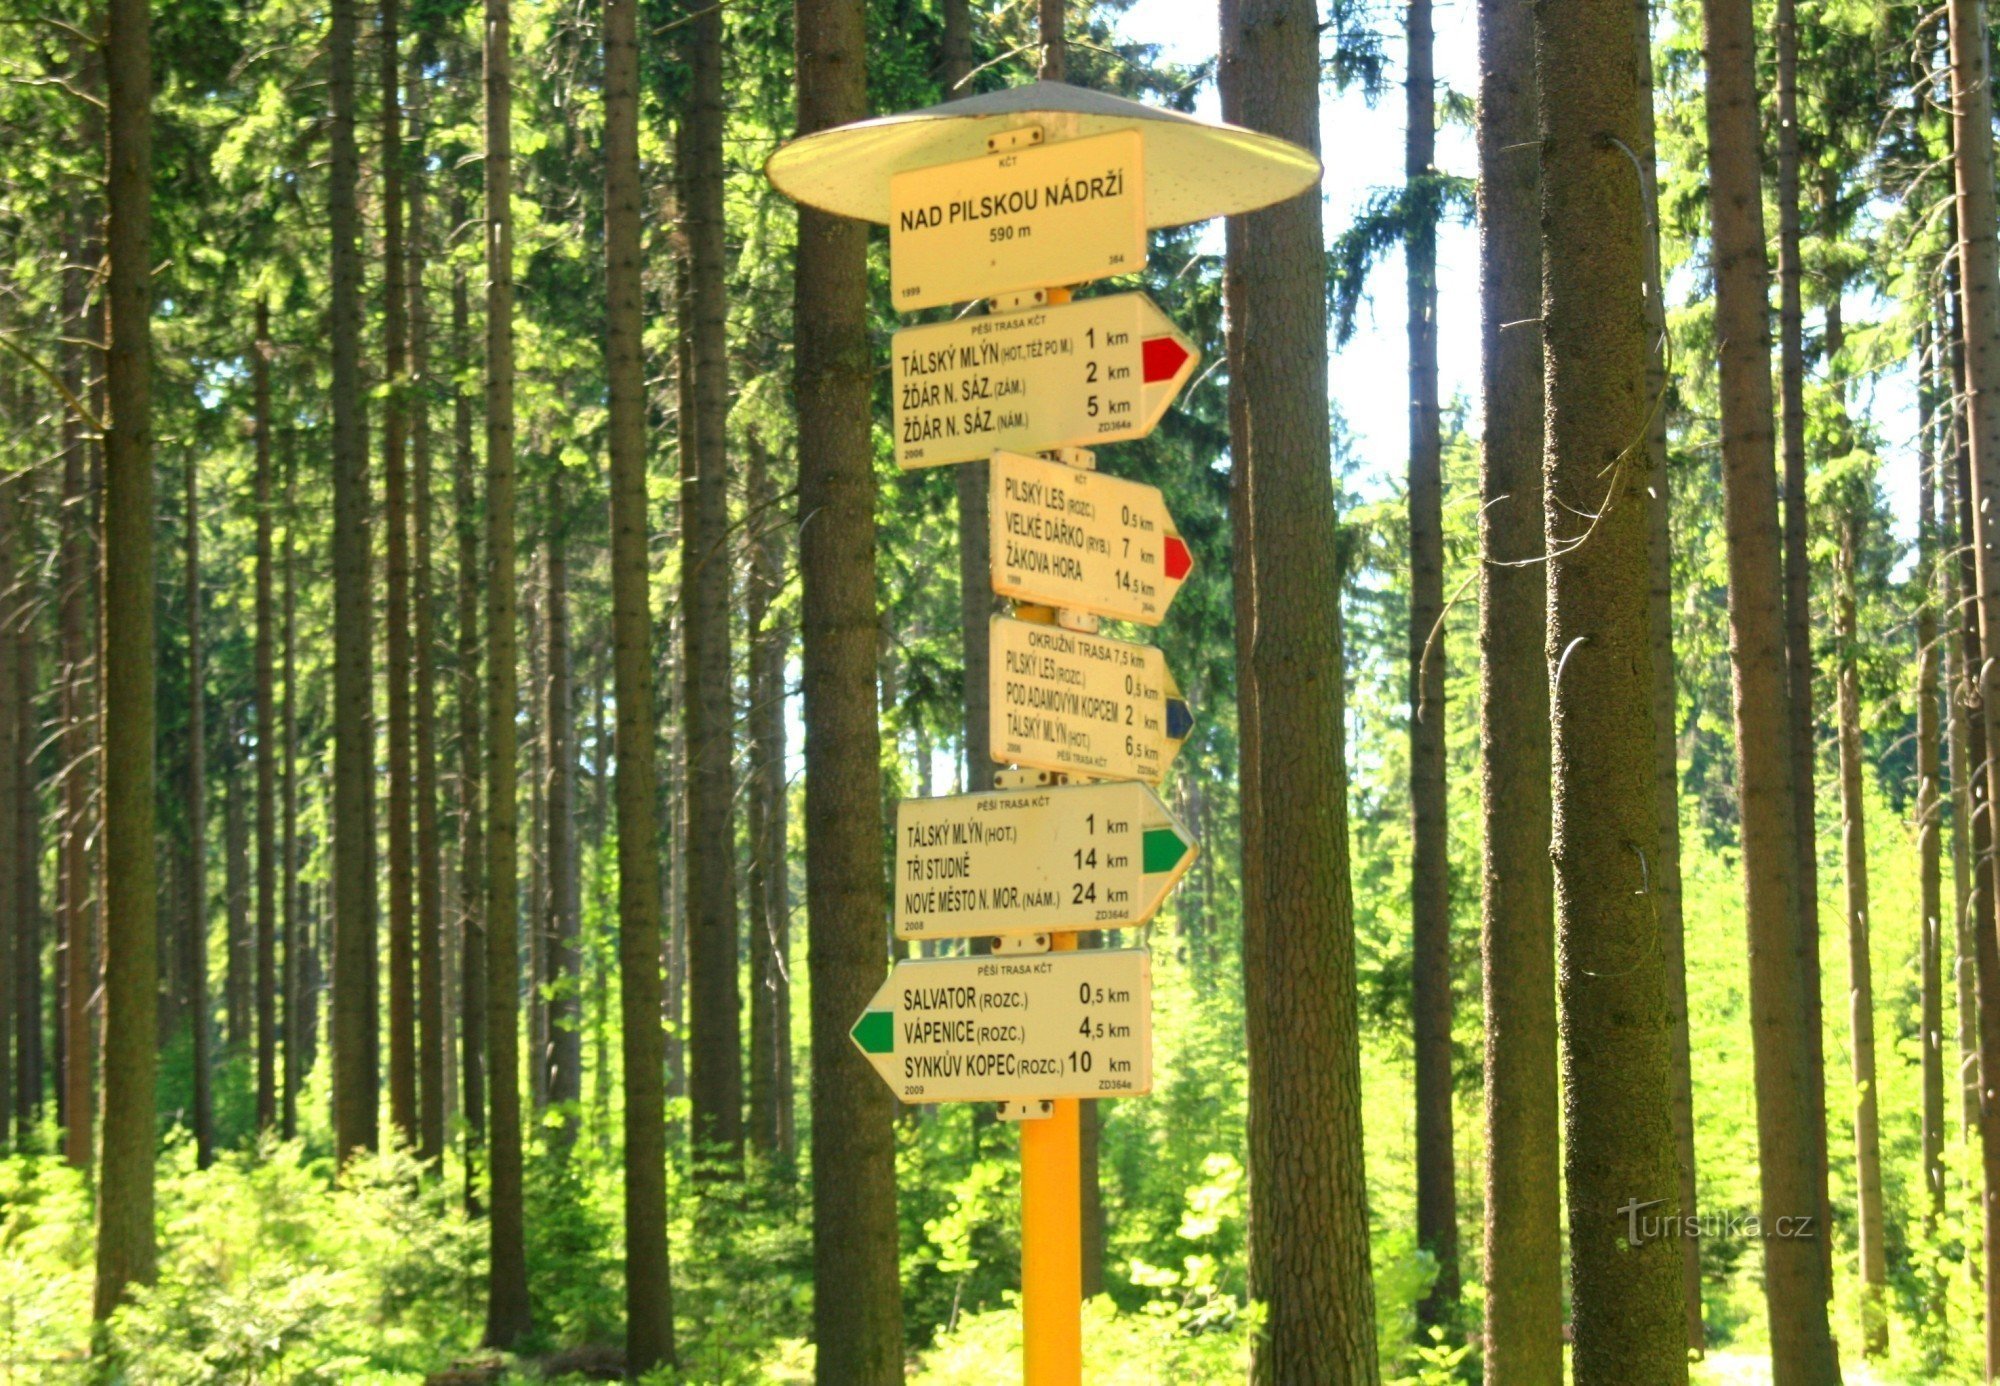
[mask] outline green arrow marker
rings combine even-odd
[[[1157,874],[1172,871],[1191,854],[1192,844],[1184,840],[1179,832],[1172,828],[1152,828],[1143,833],[1142,854],[1143,871],[1147,874]]]
[[[894,1052],[894,1022],[891,1012],[884,1010],[870,1010],[865,1012],[851,1031],[852,1037],[862,1051],[869,1054],[888,1054]]]

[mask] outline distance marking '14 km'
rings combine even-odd
[[[1032,452],[1142,438],[1150,434],[1199,363],[1196,348],[1145,294],[1129,293],[903,328],[892,335],[892,405],[897,464],[904,470],[976,460],[997,449]]]
[[[1128,781],[1063,787],[1008,790],[901,801],[897,810],[894,890],[896,935],[908,939],[1036,933],[1056,930],[1139,925],[1150,919],[1194,861],[1197,848],[1188,832],[1145,784]]]
[[[890,256],[892,303],[899,312],[1043,287],[1071,285],[1143,270],[1146,258],[1141,134],[1130,129],[900,172],[890,177]]]
[[[1192,716],[1158,648],[997,616],[991,622],[990,727],[992,753],[997,763],[1158,784],[1192,727]]]
[[[1156,626],[1193,566],[1191,554],[1174,525],[1158,488],[1019,454],[1001,452],[992,457],[990,479],[991,571],[994,592],[1004,597]]]
[[[1142,949],[983,956],[899,962],[850,1032],[858,1048],[903,1102],[1038,1100],[1144,1094],[1150,1090],[1150,954]]]

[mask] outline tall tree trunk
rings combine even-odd
[[[486,1020],[490,1178],[488,1304],[484,1340],[489,1347],[510,1347],[529,1330],[531,1319],[524,1246],[518,997],[519,990],[517,854],[518,830],[516,718],[518,707],[516,581],[513,297],[510,0],[485,0],[485,204],[487,285],[486,434],[486,632],[486,804],[488,815],[486,887]]]
[[[253,1047],[254,965],[255,955],[249,904],[249,834],[240,780],[234,764],[225,764],[221,773],[224,820],[223,840],[225,941],[224,1005],[226,1045],[232,1052]],[[232,762],[235,750],[232,718],[225,711],[222,741]]]
[[[1551,771],[1545,643],[1547,584],[1542,558],[1542,364],[1537,319],[1542,288],[1532,11],[1504,0],[1486,0],[1479,9],[1479,127],[1483,409],[1480,641],[1484,840],[1483,938],[1485,1035],[1485,1374],[1494,1386],[1561,1386],[1563,1356],[1557,1041],[1552,877],[1549,864]]]
[[[789,1072],[789,908],[785,702],[785,667],[789,643],[789,629],[772,615],[786,578],[784,547],[770,452],[754,430],[747,442],[746,495],[747,558],[746,625],[749,650],[750,791],[748,795],[751,1024],[749,1084],[750,1142],[765,1160],[789,1161],[792,1156]]]
[[[526,766],[528,825],[522,847],[528,874],[527,894],[521,908],[527,931],[522,952],[527,972],[524,989],[527,1006],[527,1075],[530,1125],[536,1127],[547,1104],[548,1026],[548,947],[549,943],[546,856],[548,763],[545,710],[547,650],[545,553],[538,549],[530,554],[530,573],[523,583],[520,628],[531,633],[527,650]]]
[[[1995,930],[1995,880],[1993,870],[1978,868],[1991,861],[1994,844],[1989,779],[1977,769],[1986,764],[1989,746],[1986,721],[1976,707],[1965,718],[1968,756],[1973,772],[1968,782],[1969,825],[1974,865],[1967,899],[1974,937],[1979,1044],[1978,1084],[1982,1179],[1980,1202],[1984,1228],[1982,1276],[1985,1334],[1985,1375],[1989,1380],[2000,1376],[2000,937]],[[1977,585],[1969,420],[1962,405],[1952,460],[1960,590],[1970,595]],[[1970,672],[1982,668],[1984,646],[1979,605],[1968,600],[1961,605],[1958,632],[1962,668]],[[1956,399],[1965,400],[1966,371],[1963,302],[1958,293],[1959,274],[1948,272],[1960,330],[1951,334]]]
[[[190,452],[184,471],[185,614],[187,641],[188,714],[185,796],[188,835],[185,892],[187,913],[182,932],[183,968],[189,991],[187,1017],[191,1036],[193,1121],[198,1167],[206,1169],[213,1161],[213,1136],[209,1007],[207,977],[208,896],[206,870],[206,775],[205,676],[202,622],[203,606],[200,573],[198,453]]]
[[[97,1185],[93,1318],[102,1322],[124,1301],[128,1285],[151,1282],[155,1267],[154,1197],[156,914],[155,863],[155,694],[152,437],[150,416],[151,104],[150,12],[147,0],[108,0],[106,29],[108,217],[107,366],[104,399],[104,677],[105,927],[103,1135]]]
[[[289,1141],[297,1135],[298,1097],[308,1065],[307,1056],[312,1025],[312,1002],[307,988],[306,941],[298,868],[299,844],[295,535],[298,527],[296,488],[296,439],[288,430],[285,454],[285,535],[282,554],[283,693],[280,761],[282,829],[282,930],[284,943],[283,1016],[283,1066],[280,1134]]]
[[[1917,766],[1916,829],[1919,864],[1921,1013],[1922,1161],[1926,1198],[1924,1223],[1927,1235],[1934,1234],[1944,1208],[1945,1093],[1943,1035],[1943,938],[1941,862],[1942,799],[1939,702],[1940,633],[1936,603],[1940,577],[1936,538],[1936,460],[1933,443],[1935,338],[1927,322],[1919,331],[1918,574],[1922,587],[1917,619]],[[1929,1306],[1934,1312],[1941,1304],[1934,1299]]]
[[[1748,0],[1704,0],[1709,61],[1707,103],[1717,284],[1730,629],[1750,980],[1763,1220],[1766,1226],[1818,1213],[1822,1148],[1812,1102],[1814,1036],[1808,994],[1813,984],[1801,939],[1799,826],[1793,789],[1796,745],[1785,658],[1770,381],[1769,276],[1763,232],[1753,22]],[[1764,1241],[1766,1297],[1777,1382],[1815,1383],[1835,1379],[1839,1370],[1824,1308],[1829,1292],[1822,1230],[1816,1238],[1771,1238]]]
[[[411,725],[410,571],[407,443],[407,295],[402,193],[405,174],[400,103],[399,0],[380,0],[378,37],[379,131],[382,170],[383,342],[385,382],[382,439],[385,490],[386,566],[385,646],[388,717],[388,1021],[390,1116],[396,1140],[413,1147],[417,1141],[414,878]]]
[[[40,884],[38,748],[40,741],[35,617],[41,606],[38,585],[40,540],[36,522],[40,485],[35,473],[25,473],[16,481],[21,489],[16,527],[18,552],[35,557],[28,570],[21,575],[18,614],[9,632],[15,683],[16,741],[19,756],[13,850],[19,874],[15,947],[16,986],[11,1000],[15,1011],[16,1059],[14,1114],[21,1137],[33,1131],[39,1115],[43,1085],[41,991]]]
[[[1417,1309],[1419,1325],[1447,1325],[1455,1315],[1459,1292],[1455,1185],[1450,913],[1445,751],[1445,650],[1443,630],[1442,458],[1438,407],[1436,313],[1435,105],[1431,0],[1407,0],[1405,195],[1408,204],[1405,237],[1408,360],[1410,607],[1408,638],[1410,773],[1413,842],[1411,901],[1415,1086],[1417,1243],[1437,1259],[1437,1278]]]
[[[1826,1290],[1832,1292],[1832,1244],[1820,941],[1818,859],[1816,840],[1814,669],[1811,627],[1809,533],[1805,431],[1802,277],[1797,102],[1798,31],[1795,0],[1776,0],[1776,192],[1778,231],[1780,425],[1782,430],[1785,653],[1790,700],[1789,728],[1796,864],[1794,876],[1799,930],[1796,951],[1804,995],[1808,1071],[1806,1076],[1810,1136],[1814,1144],[1816,1203]]]
[[[256,1120],[260,1130],[271,1130],[279,1123],[276,1014],[277,844],[276,762],[278,755],[274,623],[273,510],[269,318],[267,299],[260,296],[256,308],[252,363],[255,440],[255,564],[254,667],[256,716]]]
[[[1655,477],[1648,493],[1648,521],[1656,799],[1660,829],[1660,859],[1654,887],[1672,1033],[1671,1114],[1677,1157],[1682,1217],[1697,1217],[1697,1170],[1683,912],[1678,755],[1678,692],[1674,644],[1673,594],[1666,400],[1669,383],[1666,355],[1668,339],[1661,266],[1651,4],[1646,0],[1634,4],[1635,66],[1641,91],[1637,133],[1647,142],[1637,153],[1643,179],[1647,228],[1646,328],[1647,346],[1648,451]],[[1684,1234],[1679,1241],[1688,1351],[1698,1356],[1706,1353],[1699,1237]]]
[[[1552,833],[1565,1091],[1564,1152],[1573,1289],[1573,1361],[1577,1380],[1685,1381],[1686,1341],[1677,1244],[1635,1236],[1635,1208],[1678,1213],[1679,1183],[1670,1116],[1673,1035],[1651,873],[1660,856],[1650,574],[1648,346],[1645,307],[1650,232],[1639,150],[1647,150],[1631,8],[1578,0],[1551,0],[1534,11],[1543,240],[1542,321],[1547,399],[1544,480],[1554,787]]]
[[[848,1030],[883,980],[887,903],[881,856],[880,741],[875,682],[875,495],[868,405],[873,370],[868,322],[867,228],[862,224],[803,206],[798,214],[794,320],[799,452],[799,559],[802,578],[803,709],[806,771],[806,853],[812,1078],[815,1297],[814,1323],[819,1381],[859,1386],[901,1381],[903,1351],[891,1097],[849,1040]],[[798,127],[802,135],[865,116],[867,55],[860,0],[795,0]]]
[[[72,1168],[89,1169],[93,1150],[92,1064],[97,1039],[90,1017],[97,976],[97,948],[95,874],[92,869],[94,736],[98,723],[94,691],[98,672],[90,632],[93,584],[100,570],[93,561],[92,506],[86,480],[90,450],[99,445],[87,439],[80,425],[66,413],[59,520],[59,612],[62,667],[60,698],[61,831],[59,848],[60,916],[58,1106],[63,1126],[63,1158]],[[64,383],[78,398],[87,395],[84,342],[91,334],[83,237],[74,232],[64,278],[65,320],[77,344],[65,347]]]
[[[17,653],[12,630],[25,613],[20,597],[21,585],[33,562],[23,550],[22,494],[29,474],[23,469],[0,476],[0,1149],[7,1148],[15,1106],[14,1084],[20,1079],[14,1048],[26,1049],[26,1031],[16,1034],[14,997],[20,974],[37,966],[18,933],[23,864],[15,858],[22,750],[14,664]],[[0,414],[8,418],[10,428],[29,414],[11,362],[5,380],[0,382]]]
[[[377,1148],[379,1113],[373,1050],[376,1021],[373,1003],[375,966],[372,821],[373,817],[372,652],[366,420],[359,360],[361,275],[357,194],[359,156],[355,128],[356,0],[331,0],[329,37],[330,165],[328,188],[331,236],[330,331],[333,494],[334,677],[333,870],[334,900],[332,1049],[335,1146],[339,1159]]]
[[[1347,859],[1339,575],[1329,537],[1336,529],[1327,426],[1321,203],[1314,189],[1287,202],[1228,222],[1226,289],[1231,327],[1232,514],[1238,598],[1239,716],[1243,746],[1244,973],[1250,1083],[1249,1288],[1267,1314],[1251,1355],[1254,1382],[1375,1381],[1377,1368],[1359,1105],[1360,1072],[1353,922]],[[1225,118],[1318,150],[1319,113],[1316,13],[1305,0],[1226,0],[1221,12],[1221,86]],[[1281,744],[1296,754],[1263,756],[1259,748]]]
[[[605,129],[606,363],[611,541],[613,668],[615,706],[620,1018],[623,1093],[626,1370],[636,1376],[676,1359],[665,1189],[666,1136],[661,951],[660,831],[656,816],[655,756],[657,732],[649,591],[651,531],[647,507],[641,180],[639,159],[638,0],[605,0]]]
[[[481,687],[479,509],[475,490],[472,400],[463,385],[454,385],[454,509],[457,555],[455,687],[459,758],[459,877],[460,885],[462,1101],[466,1119],[467,1207],[476,1213],[479,1203],[474,1191],[485,1130],[486,974],[487,942],[483,922],[485,845],[484,834]],[[453,277],[453,351],[460,380],[472,367],[466,274],[460,269]],[[464,223],[464,208],[454,204],[453,221]]]
[[[417,977],[417,1071],[419,1099],[417,1154],[426,1164],[443,1157],[448,1106],[447,1084],[446,961],[436,735],[436,594],[433,583],[432,526],[432,444],[429,409],[433,384],[429,372],[430,311],[423,277],[427,260],[423,128],[424,53],[413,54],[409,68],[411,147],[417,157],[410,161],[407,274],[410,383],[408,417],[413,479],[412,511],[413,755]]]
[[[1972,853],[1970,828],[1975,800],[1974,783],[1982,777],[1968,750],[1971,728],[1980,720],[1969,702],[1976,699],[1976,687],[1964,661],[1962,626],[1970,620],[1976,629],[1977,612],[1967,600],[1962,578],[1966,559],[1958,535],[1960,505],[1957,459],[1963,446],[1958,434],[1961,407],[1938,410],[1940,533],[1944,541],[1941,559],[1944,623],[1944,658],[1948,747],[1947,769],[1951,779],[1951,824],[1956,937],[1956,982],[1959,1030],[1958,1089],[1961,1097],[1961,1138],[1969,1142],[1978,1136],[1980,1113],[1979,1004],[1974,889],[1984,875]],[[1939,319],[1939,394],[1956,399],[1956,384],[1948,366],[1949,305],[1941,300]]]
[[[688,329],[693,417],[684,416],[681,446],[684,719],[688,749],[688,878],[692,1139],[698,1162],[719,1161],[724,1170],[740,1166],[743,1148],[740,1010],[734,866],[733,720],[730,642],[730,576],[725,428],[729,404],[725,278],[727,270],[723,200],[723,13],[714,5],[700,4],[690,11],[687,50],[690,84],[678,147],[683,218],[689,251]]]
[[[1838,728],[1850,987],[1858,1235],[1863,1294],[1864,1354],[1872,1358],[1887,1350],[1886,1283],[1879,1105],[1876,1069],[1860,699],[1856,654],[1857,518],[1852,513],[1841,518],[1834,636],[1838,646]]]
[[[548,1104],[565,1108],[559,1135],[564,1147],[575,1140],[581,1091],[581,959],[579,947],[580,882],[575,825],[576,747],[574,737],[574,688],[570,634],[565,502],[559,464],[552,469],[548,485],[547,596],[547,649],[545,735],[548,747],[547,834],[548,903],[546,933],[549,979],[546,1093]]]

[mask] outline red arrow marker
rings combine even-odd
[[[1191,358],[1191,353],[1175,337],[1163,335],[1144,339],[1142,343],[1142,382],[1148,384],[1172,380]]]
[[[1168,535],[1165,541],[1163,558],[1165,575],[1171,580],[1178,581],[1184,579],[1192,569],[1191,553],[1184,541],[1177,535]]]

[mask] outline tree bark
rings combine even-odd
[[[793,1154],[791,1110],[789,1004],[789,907],[785,701],[785,666],[790,642],[788,628],[772,616],[785,581],[785,555],[769,450],[753,431],[747,446],[746,495],[747,558],[746,621],[750,651],[749,683],[750,789],[748,797],[751,1021],[749,1095],[751,1144],[765,1160],[789,1162]]]
[[[1577,1380],[1682,1382],[1688,1370],[1677,1242],[1635,1234],[1638,1208],[1655,1217],[1679,1212],[1679,1179],[1671,1125],[1672,1029],[1652,874],[1660,859],[1647,489],[1652,485],[1645,297],[1650,233],[1639,151],[1646,148],[1631,8],[1583,0],[1552,0],[1534,11],[1544,263],[1542,310],[1547,405],[1544,474],[1554,788],[1552,834],[1564,1067],[1565,1175],[1573,1285],[1573,1363]]]
[[[1420,1327],[1450,1324],[1459,1298],[1455,1181],[1450,914],[1445,751],[1446,662],[1443,630],[1442,458],[1438,407],[1436,313],[1435,105],[1431,0],[1408,0],[1405,11],[1406,49],[1405,232],[1408,363],[1410,603],[1408,642],[1410,785],[1412,820],[1412,1005],[1414,1024],[1417,1243],[1436,1259],[1437,1277],[1416,1310]]]
[[[547,831],[548,902],[546,936],[549,964],[548,1047],[545,1089],[549,1105],[565,1108],[559,1138],[564,1148],[575,1140],[581,1094],[581,962],[579,932],[580,892],[575,825],[574,681],[572,671],[565,505],[559,465],[548,480],[549,534],[547,541],[547,648],[545,733],[548,748]]]
[[[184,471],[185,581],[184,592],[187,645],[188,706],[186,781],[184,787],[188,834],[185,887],[187,913],[181,937],[189,999],[187,1009],[192,1055],[193,1120],[198,1168],[208,1169],[214,1158],[211,1077],[209,1001],[207,979],[208,896],[206,870],[206,778],[205,675],[202,625],[203,605],[200,572],[198,453],[190,452]],[[6,832],[5,819],[0,819],[0,836]]]
[[[1936,602],[1940,579],[1936,540],[1936,460],[1933,443],[1935,338],[1927,322],[1919,327],[1918,520],[1917,573],[1922,584],[1917,620],[1916,758],[1917,762],[1916,828],[1919,865],[1920,919],[1920,1020],[1922,1111],[1921,1137],[1927,1235],[1934,1233],[1944,1208],[1944,1156],[1943,943],[1941,848],[1942,799],[1939,702],[1940,635]]]
[[[1828,1134],[1820,945],[1818,858],[1816,839],[1814,667],[1812,644],[1810,541],[1805,433],[1803,318],[1797,98],[1797,0],[1776,0],[1776,194],[1778,229],[1780,427],[1782,431],[1785,640],[1790,706],[1789,738],[1796,855],[1795,881],[1799,934],[1796,949],[1803,986],[1808,1050],[1807,1096],[1816,1170],[1816,1196],[1827,1290],[1832,1292]]]
[[[691,1137],[699,1165],[716,1160],[724,1170],[740,1167],[743,1151],[741,1045],[734,863],[733,719],[731,671],[726,428],[729,401],[723,196],[723,17],[719,7],[701,3],[689,12],[687,51],[690,83],[678,146],[683,217],[689,252],[688,326],[693,415],[683,417],[681,449],[684,719],[689,758],[687,786]]]
[[[820,1382],[870,1386],[902,1380],[902,1318],[898,1271],[892,1099],[847,1035],[884,976],[886,900],[880,810],[880,741],[875,682],[875,487],[869,425],[872,362],[868,322],[867,227],[803,206],[798,213],[794,322],[800,481],[799,511],[807,822],[806,857],[811,1020],[815,1285],[814,1333]],[[798,123],[801,135],[865,116],[867,48],[860,0],[794,0]]]
[[[332,1028],[335,1146],[339,1160],[377,1146],[379,1113],[374,1057],[374,974],[372,652],[366,420],[359,360],[361,275],[357,194],[359,158],[355,129],[356,0],[331,0],[329,37],[330,165],[328,188],[331,236],[330,335],[333,493],[334,679],[333,867],[334,907]]]
[[[307,939],[299,876],[297,664],[295,537],[298,528],[296,486],[296,441],[288,430],[285,463],[285,535],[282,554],[283,680],[281,774],[282,837],[282,929],[284,940],[283,1084],[281,1106],[281,1133],[288,1141],[297,1135],[298,1098],[306,1071],[313,1027],[313,1002],[308,990]]]
[[[1485,1037],[1485,1374],[1492,1386],[1561,1386],[1562,1308],[1558,1073],[1552,876],[1549,863],[1551,766],[1545,645],[1547,582],[1542,558],[1542,361],[1537,323],[1542,288],[1532,15],[1528,7],[1502,0],[1486,0],[1479,9],[1479,119],[1483,433],[1482,464],[1480,648],[1484,839],[1483,937]]]
[[[485,861],[482,752],[479,513],[475,484],[472,401],[463,385],[454,387],[454,508],[457,554],[455,706],[458,718],[459,780],[459,857],[461,962],[461,1037],[462,1100],[466,1119],[467,1208],[475,1213],[480,1209],[474,1189],[485,1130],[486,974],[487,942],[483,921]],[[453,278],[453,342],[460,378],[471,369],[468,286],[462,269]],[[454,205],[453,221],[464,223],[464,208]]]
[[[25,1052],[27,1031],[17,1028],[14,1000],[22,975],[36,966],[19,929],[23,865],[15,856],[22,751],[15,671],[16,647],[12,629],[25,613],[19,589],[33,562],[24,551],[20,512],[27,471],[18,469],[0,477],[0,1151],[8,1148],[16,1102],[15,1086],[20,1078],[15,1042]],[[15,428],[29,413],[13,362],[0,381],[0,414]]]
[[[1836,594],[1835,636],[1838,647],[1838,732],[1849,961],[1858,1237],[1863,1296],[1864,1355],[1875,1358],[1887,1351],[1886,1282],[1879,1103],[1876,1069],[1862,742],[1859,681],[1855,657],[1858,541],[1856,516],[1842,516],[1838,557],[1840,583]]]
[[[93,1156],[93,1061],[97,1037],[91,1022],[91,999],[98,987],[95,874],[92,869],[94,747],[98,723],[95,685],[102,667],[94,662],[91,629],[93,587],[100,571],[93,559],[92,503],[86,490],[89,452],[96,445],[66,413],[59,526],[59,614],[62,663],[60,694],[61,833],[58,857],[60,889],[59,1055],[57,1062],[64,1159],[74,1169],[89,1169]],[[83,238],[76,234],[64,279],[65,321],[79,342],[91,335]],[[76,344],[65,349],[65,384],[80,398],[87,394],[84,347]]]
[[[437,740],[436,599],[432,545],[432,442],[429,411],[433,385],[429,372],[430,313],[424,278],[427,260],[423,93],[425,57],[422,46],[409,65],[411,150],[416,156],[409,161],[407,286],[410,383],[407,420],[412,464],[412,616],[414,696],[412,709],[417,978],[418,1158],[432,1164],[443,1156],[448,1115],[446,957],[439,809]]]
[[[1829,1292],[1819,1189],[1823,1147],[1814,1119],[1812,986],[1800,910],[1802,859],[1793,783],[1797,762],[1781,600],[1770,373],[1769,276],[1763,232],[1753,22],[1747,0],[1705,0],[1711,200],[1717,268],[1723,456],[1729,575],[1729,605],[1743,866],[1751,962],[1750,983],[1764,1225],[1813,1214],[1816,1238],[1770,1238],[1763,1242],[1774,1373],[1778,1383],[1834,1380],[1839,1370],[1824,1308]]]
[[[255,573],[254,656],[256,765],[256,1122],[261,1131],[278,1125],[277,944],[277,729],[274,610],[272,429],[268,300],[259,296],[251,355],[255,428]]]
[[[1347,862],[1340,605],[1326,389],[1321,203],[1315,190],[1228,223],[1225,288],[1231,326],[1232,519],[1237,547],[1239,721],[1243,746],[1244,975],[1249,1067],[1249,1289],[1267,1314],[1252,1351],[1253,1382],[1332,1380],[1373,1383],[1377,1370],[1360,1118],[1360,1069],[1352,907]],[[1222,7],[1220,84],[1225,118],[1318,150],[1319,113],[1316,13],[1304,0],[1228,0]]]
[[[155,696],[152,435],[150,415],[151,83],[150,15],[147,0],[108,0],[105,52],[107,84],[108,258],[104,464],[104,745],[105,927],[103,1135],[97,1185],[93,1319],[106,1320],[125,1298],[128,1285],[151,1282],[155,1267],[154,1197],[156,913],[155,864]]]
[[[651,568],[645,444],[646,412],[643,343],[642,195],[639,159],[638,0],[605,0],[605,217],[609,488],[610,492],[613,667],[615,705],[620,1018],[623,1091],[626,1369],[636,1376],[675,1359],[670,1253],[666,1230],[664,1077],[665,1037],[662,1018],[660,840],[655,798],[656,711],[648,585]]]
[[[485,106],[486,338],[486,805],[488,816],[486,883],[486,1022],[490,1177],[488,1301],[484,1340],[488,1347],[512,1347],[532,1323],[524,1245],[518,996],[519,992],[517,853],[518,831],[516,718],[518,710],[516,580],[513,296],[510,0],[485,0]]]
[[[22,611],[12,630],[21,765],[17,789],[18,804],[16,857],[21,873],[18,900],[16,1020],[17,1054],[15,1113],[19,1133],[33,1131],[40,1117],[44,1089],[40,872],[41,868],[39,754],[42,737],[37,653],[40,637],[35,619],[43,604],[36,583],[41,542],[35,515],[39,502],[40,483],[34,476],[25,476],[19,527],[22,552],[36,556],[36,569],[23,578]]]
[[[413,1148],[418,1141],[417,1112],[411,683],[409,509],[407,457],[407,268],[403,243],[403,181],[405,173],[400,102],[399,0],[380,0],[377,41],[382,205],[384,403],[382,437],[386,542],[385,640],[388,723],[388,1016],[390,1117],[396,1140]]]
[[[1976,930],[1979,918],[1974,909],[1974,888],[1982,875],[1972,854],[1970,828],[1975,800],[1974,783],[1981,776],[1968,751],[1971,728],[1979,720],[1970,703],[1977,698],[1976,685],[1964,662],[1962,624],[1978,620],[1961,583],[1965,558],[1958,535],[1960,506],[1957,459],[1963,445],[1958,434],[1960,407],[1938,411],[1940,533],[1945,539],[1945,554],[1958,553],[1957,561],[1942,561],[1945,678],[1948,749],[1947,767],[1951,780],[1951,814],[1959,1039],[1958,1087],[1961,1106],[1961,1137],[1970,1143],[1980,1132],[1980,1044]],[[1941,300],[1939,322],[1939,390],[1956,400],[1958,387],[1949,367],[1949,304]]]
[[[250,829],[242,797],[242,783],[235,761],[236,741],[231,716],[225,710],[222,740],[226,758],[220,774],[224,819],[223,848],[226,970],[224,985],[226,1044],[231,1051],[254,1048],[255,955],[250,894]]]

